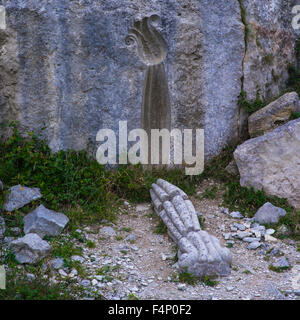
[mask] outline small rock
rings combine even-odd
[[[36,263],[49,254],[52,250],[51,246],[45,241],[40,238],[37,234],[30,233],[21,238],[20,238],[9,243],[9,246],[15,255],[17,260],[21,263]]]
[[[136,235],[132,233],[128,235],[125,239],[127,241],[136,241]]]
[[[246,228],[243,224],[239,224],[235,222],[233,225],[235,227],[239,230],[241,231],[245,231],[246,229]]]
[[[275,256],[279,255],[280,251],[278,248],[273,248],[272,251],[267,254],[269,256]]]
[[[16,239],[13,237],[5,237],[4,239],[4,243],[8,244]]]
[[[80,284],[81,284],[81,286],[85,287],[89,287],[91,284],[90,280],[82,280]]]
[[[93,286],[97,286],[98,285],[98,281],[95,279],[93,279],[91,283],[92,283]]]
[[[186,285],[187,284],[181,283],[177,285],[177,289],[181,291],[187,290],[186,289]]]
[[[52,268],[57,270],[63,267],[64,265],[64,260],[61,258],[56,258],[50,261],[50,265]]]
[[[116,232],[115,231],[112,227],[107,226],[105,227],[104,227],[99,231],[103,234],[107,236],[112,237],[116,236]]]
[[[232,287],[226,287],[226,291],[230,292],[234,290],[234,288]]]
[[[261,243],[257,241],[253,241],[255,242],[251,242],[248,246],[247,248],[250,250],[255,250],[261,246]]]
[[[25,216],[23,220],[24,222],[24,230],[25,234],[32,233],[36,233],[42,238],[47,235],[48,236],[55,236],[59,235],[69,221],[68,217],[61,213],[50,210],[46,208],[42,205],[41,205],[30,213]]]
[[[78,271],[74,268],[73,268],[70,273],[69,276],[71,278],[73,278],[77,276],[78,275]]]
[[[271,235],[275,233],[275,230],[273,229],[267,229],[266,232],[267,235]]]
[[[77,255],[73,255],[72,257],[71,255],[71,260],[75,262],[77,262],[84,263],[85,259],[82,257]]]
[[[231,212],[230,215],[232,218],[241,219],[244,217],[240,212]]]
[[[8,196],[7,200],[4,204],[4,209],[7,211],[12,211],[16,209],[18,209],[24,206],[32,201],[39,199],[43,196],[42,195],[39,188],[32,188],[24,187],[20,185],[12,186],[9,190],[10,192]]]
[[[221,208],[221,213],[229,215],[229,209],[227,208]]]
[[[251,233],[249,232],[243,231],[239,231],[241,232],[237,232],[237,236],[236,237],[242,240],[243,239],[247,237],[251,237]]]
[[[283,224],[283,225],[280,226],[277,231],[276,234],[280,236],[289,236],[291,232],[290,233],[290,229],[287,226]]]
[[[272,262],[272,266],[276,268],[289,268],[290,266],[290,265],[287,259],[285,258],[287,257],[279,257],[281,258],[277,258],[273,264]]]
[[[254,238],[250,237],[246,237],[242,239],[245,243],[246,242],[250,243],[255,241],[258,242],[262,239],[260,238]]]
[[[261,224],[276,224],[280,221],[279,220],[281,217],[286,215],[286,211],[284,209],[277,207],[273,205],[269,202],[267,202],[260,208],[259,209],[254,216],[254,220]]]
[[[266,234],[265,234],[264,238],[266,242],[276,242],[279,240],[270,235]]]
[[[34,274],[28,273],[26,276],[29,281],[32,281],[36,279],[36,276]]]
[[[59,269],[58,272],[61,276],[65,278],[69,276],[68,275],[63,269]]]
[[[231,233],[223,233],[223,235],[225,240],[229,240],[231,237]]]
[[[235,176],[239,175],[239,171],[235,161],[233,160],[232,160],[225,169],[225,171],[226,171],[230,174],[234,176]]]

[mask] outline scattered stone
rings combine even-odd
[[[97,286],[98,285],[98,281],[95,279],[93,279],[91,283],[93,287],[94,286]]]
[[[100,231],[101,234],[102,232],[102,234],[110,237],[114,237],[116,236],[116,232],[112,227],[106,226],[107,227],[103,227]]]
[[[20,238],[9,243],[9,246],[15,255],[16,259],[21,263],[28,263],[30,264],[39,262],[43,258],[50,254],[52,250],[51,246],[45,241],[40,238],[37,234],[30,233],[21,238]]]
[[[268,195],[273,195],[282,198],[287,199],[290,205],[298,209],[300,208],[300,174],[299,165],[300,143],[300,118],[287,123],[264,135],[253,139],[248,140],[242,144],[238,146],[234,153],[234,157],[239,169],[240,175],[240,184],[248,188],[252,187],[256,190],[263,190]],[[275,219],[276,223],[278,223],[278,219]],[[281,208],[280,212],[283,212]]]
[[[186,284],[182,283],[180,283],[180,285],[179,283],[177,287],[178,289],[178,290],[182,291],[186,290]]]
[[[242,239],[245,243],[246,242],[250,243],[255,241],[258,242],[262,239],[260,238],[246,237]]]
[[[284,224],[280,226],[277,230],[276,235],[281,236],[289,236],[291,232],[289,228],[285,225]]]
[[[64,262],[63,258],[54,258],[56,259],[52,259],[49,263],[52,268],[57,270],[62,268],[64,266]]]
[[[70,273],[69,276],[71,278],[73,278],[77,276],[78,275],[78,271],[74,268],[73,268]]]
[[[238,168],[234,160],[232,160],[225,169],[225,171],[226,171],[230,174],[234,176],[238,176],[239,174]]]
[[[221,213],[228,215],[230,214],[228,213],[230,213],[228,208],[221,208]]]
[[[272,262],[272,266],[276,268],[289,268],[290,266],[290,265],[287,259],[283,256],[284,257],[277,258],[273,264]]]
[[[267,235],[271,235],[275,233],[275,230],[273,229],[267,229],[266,232]]]
[[[279,249],[275,247],[276,248],[271,249],[273,250],[266,255],[272,256],[276,256],[280,254],[280,250]]]
[[[65,278],[69,276],[68,275],[63,269],[59,269],[58,272],[60,275],[60,276]]]
[[[84,263],[85,259],[82,257],[77,255],[73,255],[72,257],[71,255],[71,260],[75,262],[77,262]]]
[[[255,137],[260,135],[265,134],[273,130],[280,125],[282,125],[288,122],[291,116],[298,108],[299,98],[297,92],[290,92],[292,93],[287,93],[271,103],[265,107],[259,110],[254,113],[249,117],[248,122],[249,133],[251,137]]]
[[[136,241],[136,235],[132,233],[128,235],[125,239],[127,241]]]
[[[277,207],[273,205],[269,202],[267,202],[258,210],[254,216],[255,221],[262,224],[276,224],[278,223],[280,218],[286,215],[286,211],[284,209]]]
[[[4,218],[0,216],[0,238],[1,240],[4,236],[6,230],[6,226]]]
[[[231,237],[231,233],[223,233],[223,235],[225,240],[229,240]]]
[[[230,215],[232,218],[241,219],[244,217],[240,212],[231,212]]]
[[[24,187],[20,185],[17,185],[12,187],[8,190],[10,191],[7,198],[6,202],[4,204],[4,209],[7,211],[12,211],[16,209],[18,209],[28,204],[32,201],[39,199],[43,196],[42,195],[39,188],[32,188]]]
[[[255,242],[251,242],[248,246],[247,248],[250,250],[255,250],[261,246],[261,243],[257,241],[253,241]]]
[[[274,237],[270,235],[266,234],[264,237],[264,240],[267,242],[276,242],[279,240]]]
[[[245,231],[246,229],[246,228],[243,224],[239,224],[235,222],[233,225],[235,227],[239,230],[241,231]]]
[[[233,287],[229,286],[227,288],[226,286],[226,291],[229,292],[233,291],[235,289]]]
[[[91,281],[89,280],[82,280],[80,284],[81,284],[81,286],[85,287],[89,287],[91,285]]]
[[[24,230],[25,234],[32,233],[37,233],[40,237],[49,236],[55,236],[59,235],[69,221],[68,217],[64,214],[53,211],[46,208],[42,205],[41,205],[30,213],[25,216],[23,220],[24,222]]]
[[[242,240],[247,237],[251,237],[251,232],[243,231],[238,231],[236,235],[236,239],[237,238]]]
[[[33,281],[37,278],[36,277],[34,274],[28,273],[27,272],[26,276],[29,281]]]

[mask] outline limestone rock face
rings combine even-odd
[[[161,218],[166,225],[170,236],[179,247],[178,254],[178,264],[181,269],[192,273],[196,276],[214,275],[223,276],[230,274],[230,267],[232,259],[229,249],[221,247],[219,240],[201,229],[198,218],[193,205],[184,192],[177,187],[162,179],[158,179],[156,184],[153,184],[150,193],[153,203],[155,211]]]
[[[271,131],[278,126],[283,124],[289,121],[291,115],[299,110],[299,98],[297,92],[292,92],[284,95],[279,98],[265,107],[259,110],[250,116],[248,120],[249,132],[250,136],[253,137],[264,134]]]
[[[33,233],[29,233],[23,237],[10,242],[9,247],[13,251],[15,255],[17,260],[21,263],[27,263],[31,264],[39,262],[43,258],[47,256],[52,251],[52,247],[45,241],[41,239],[38,235]]]
[[[251,100],[255,99],[257,92],[263,100],[267,100],[272,99],[280,94],[281,90],[285,88],[288,77],[288,66],[295,62],[294,50],[295,42],[295,33],[291,26],[293,1],[279,0],[262,1],[244,0],[239,0],[244,9],[243,15],[243,19],[246,26],[246,52],[243,63],[244,80],[243,87],[247,94],[247,98]]]
[[[0,90],[0,119],[19,120],[21,132],[28,130],[39,132],[42,127],[46,127],[42,134],[54,152],[64,148],[96,150],[96,133],[103,128],[111,128],[118,134],[118,120],[128,120],[128,130],[141,128],[144,81],[146,75],[147,65],[140,59],[135,45],[128,46],[125,40],[135,20],[157,14],[161,20],[155,27],[166,43],[167,51],[164,63],[170,98],[170,113],[171,128],[205,129],[205,151],[207,158],[218,154],[226,144],[237,139],[239,126],[239,109],[237,103],[241,89],[242,65],[245,50],[244,31],[238,0],[221,1],[217,0],[151,0],[147,1],[133,0],[113,0],[109,1],[73,0],[30,0],[23,2],[12,0],[4,0],[0,2],[6,9],[6,29],[0,30],[0,42],[1,50],[0,63],[2,80]]]
[[[237,148],[234,153],[234,157],[238,167],[240,175],[240,185],[248,187],[252,187],[256,190],[264,190],[267,194],[276,196],[287,199],[291,205],[296,208],[300,208],[300,164],[299,160],[300,148],[300,118],[279,127],[268,133],[262,136],[248,140]]]
[[[97,149],[96,134],[102,128],[112,129],[118,136],[118,121],[128,120],[128,130],[143,127],[143,97],[148,97],[147,89],[144,85],[147,72],[149,57],[139,58],[140,49],[135,45],[128,45],[125,40],[135,21],[153,16],[160,17],[160,22],[154,21],[156,30],[165,44],[161,69],[166,71],[158,73],[166,77],[168,86],[162,85],[160,97],[167,96],[163,91],[169,89],[169,105],[160,122],[170,124],[170,128],[205,129],[205,154],[207,159],[217,154],[229,143],[235,142],[247,124],[245,114],[238,106],[238,98],[243,87],[250,98],[255,97],[258,86],[263,96],[275,96],[284,84],[287,77],[287,64],[293,63],[293,36],[291,32],[290,7],[286,0],[267,1],[253,0],[230,0],[226,1],[212,0],[151,0],[147,1],[127,0],[94,1],[90,0],[32,0],[25,1],[1,0],[0,5],[5,6],[5,22],[0,25],[0,64],[2,80],[0,86],[0,119],[19,120],[21,133],[27,130],[39,132],[42,127],[46,128],[42,133],[53,151],[64,149],[86,149],[93,153]],[[159,51],[155,42],[154,55]],[[156,123],[149,118],[146,123]]]
[[[37,233],[40,237],[49,236],[55,236],[59,235],[66,225],[69,220],[67,216],[61,213],[50,210],[46,208],[42,205],[41,205],[30,213],[25,216],[23,220],[24,222],[24,230],[25,234],[32,233]]]

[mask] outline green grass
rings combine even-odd
[[[274,267],[273,265],[269,265],[269,270],[273,271],[274,272],[280,273],[288,271],[291,267]]]
[[[161,218],[158,219],[160,219],[153,232],[156,234],[161,234],[159,235],[166,234],[167,232],[167,228],[165,224],[164,223]]]
[[[215,280],[215,278],[211,276],[196,277],[193,273],[191,273],[186,270],[182,271],[181,271],[178,276],[178,281],[194,286],[199,282],[211,287],[216,286],[219,282]]]
[[[88,248],[96,248],[96,243],[90,240],[87,240],[86,245]]]
[[[7,285],[6,290],[0,290],[0,300],[71,300],[75,299],[76,289],[79,295],[81,293],[74,287],[71,288],[67,283],[52,284],[47,280],[37,278],[31,281],[19,276],[15,273],[7,272]]]

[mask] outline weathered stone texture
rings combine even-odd
[[[244,86],[249,98],[254,97],[258,86],[265,97],[274,96],[283,85],[287,75],[286,70],[287,63],[293,63],[293,39],[286,14],[289,8],[285,0],[259,1],[245,0],[246,16],[253,34],[245,45],[245,27],[242,21],[241,6],[238,0],[221,1],[217,0],[151,0],[147,1],[129,0],[94,1],[90,0],[29,0],[25,2],[16,0],[0,0],[0,4],[6,8],[6,29],[0,31],[0,119],[19,120],[22,132],[28,130],[37,132],[45,126],[43,135],[53,151],[66,148],[96,150],[96,134],[100,128],[110,128],[118,133],[118,120],[128,120],[128,130],[141,127],[144,82],[147,66],[140,60],[135,46],[128,47],[124,41],[135,20],[156,14],[161,17],[161,22],[156,28],[167,44],[167,56],[163,62],[170,94],[171,128],[205,128],[205,156],[209,158],[219,153],[225,145],[236,141],[246,125],[246,115],[238,108],[238,97],[241,91],[243,75]],[[265,48],[261,49],[259,43]]]
[[[300,165],[299,161],[300,147],[300,118],[279,127],[268,133],[262,136],[248,140],[237,148],[234,153],[234,157],[238,167],[241,179],[240,184],[247,187],[252,187],[256,190],[264,190],[267,194],[277,196],[281,198],[286,198],[293,207],[300,208]]]

